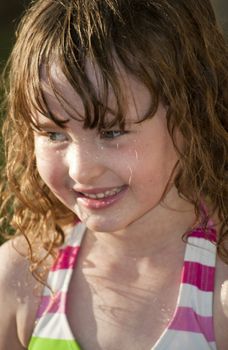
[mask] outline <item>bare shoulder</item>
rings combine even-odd
[[[216,266],[215,282],[214,295],[214,315],[213,313],[214,318],[215,334],[217,349],[220,350],[227,350],[228,338],[228,331],[227,333],[228,327],[228,264],[222,261],[222,259],[217,255]],[[215,225],[216,230],[218,235],[220,230],[221,226],[217,213],[215,213],[212,220]]]
[[[3,319],[1,316],[0,325],[0,350],[11,349],[19,350],[27,348],[27,343],[31,333],[37,307],[39,300],[35,293],[37,281],[32,276],[29,270],[29,263],[25,256],[20,253],[25,252],[23,239],[18,238],[15,240],[9,241],[3,244],[0,248],[0,305],[1,315],[5,315]],[[37,295],[41,295],[38,291]]]
[[[219,293],[219,297],[222,309],[224,315],[227,319],[227,325],[228,323],[228,264],[225,264],[219,257],[217,263],[216,282],[216,288],[218,288]]]
[[[226,264],[218,257],[216,267],[215,293],[214,298],[214,318],[216,338],[217,346],[219,350],[226,350],[228,342],[228,331],[227,333],[228,327],[228,265]]]
[[[225,277],[221,286],[221,290],[220,294],[221,298],[221,302],[224,314],[226,316],[227,320],[227,327],[228,325],[228,265],[226,265],[226,270]]]

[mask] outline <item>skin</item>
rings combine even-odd
[[[116,350],[116,340],[122,349],[135,348],[145,350],[149,350],[162,333],[175,310],[185,247],[181,237],[185,231],[195,223],[194,209],[190,204],[179,197],[171,177],[178,158],[167,129],[166,120],[166,107],[160,104],[154,117],[142,123],[135,124],[146,112],[150,103],[150,96],[145,87],[123,71],[120,71],[124,89],[127,93],[126,124],[127,133],[123,134],[116,128],[99,133],[95,130],[85,130],[80,122],[72,118],[72,112],[83,115],[83,106],[80,99],[68,83],[58,67],[53,64],[51,74],[53,81],[69,104],[71,115],[61,106],[48,85],[45,71],[42,72],[42,85],[46,100],[51,111],[59,119],[69,119],[66,129],[61,129],[43,115],[34,113],[34,118],[44,133],[34,132],[35,152],[38,170],[42,179],[56,196],[86,224],[87,230],[80,253],[77,268],[74,272],[69,292],[67,316],[76,337],[85,350]],[[0,328],[0,350],[8,348],[17,350],[26,349],[31,335],[39,298],[33,292],[37,284],[29,275],[27,262],[8,243],[1,247],[0,266],[7,262],[8,271],[1,269],[0,274],[0,308],[6,316],[4,326]],[[228,342],[227,332],[228,276],[227,267],[218,258],[214,307],[216,336],[219,350],[225,350]],[[77,197],[76,191],[83,192],[124,186],[125,189],[117,202],[103,208],[88,208],[83,200]],[[96,87],[99,81],[99,74],[88,64],[88,69],[92,83]],[[30,288],[20,287],[18,282],[12,289],[12,281],[26,281]],[[110,92],[109,107],[115,111],[115,98]],[[163,202],[160,201],[169,181],[169,187]],[[177,134],[177,142],[181,145],[181,137]],[[134,317],[129,320],[129,316],[133,311]],[[79,323],[77,314],[81,314]],[[15,326],[9,328],[8,323]],[[20,240],[19,246],[24,246]]]

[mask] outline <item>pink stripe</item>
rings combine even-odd
[[[214,283],[215,267],[211,267],[195,262],[184,261],[184,268],[182,278],[182,283],[190,284],[195,286],[202,291],[213,292],[214,288]]]
[[[63,249],[60,249],[59,252],[57,259],[53,266],[52,265],[51,271],[54,271],[64,269],[69,269],[69,268],[73,269],[76,263],[78,252],[80,248],[79,246],[76,247],[68,246]]]
[[[66,299],[66,295],[68,295],[64,292],[60,292],[53,296],[43,296],[37,314],[37,318],[39,318],[45,314],[52,313],[64,313],[65,311]]]
[[[189,237],[203,238],[212,242],[216,243],[216,231],[213,229],[208,229],[208,233],[207,231],[203,231],[200,229],[196,230],[195,230],[191,232],[188,236]]]
[[[181,331],[200,333],[204,335],[208,342],[216,341],[215,340],[213,324],[213,318],[211,317],[207,317],[201,316],[194,312],[195,311],[191,308],[183,307],[178,307],[178,308],[174,317],[174,318],[169,327],[169,329]]]

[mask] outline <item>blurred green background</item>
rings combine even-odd
[[[23,12],[30,1],[28,0],[0,0],[0,72],[1,74],[15,39],[15,31],[19,20]],[[3,154],[2,156],[3,151],[1,145],[1,132],[0,135],[0,168],[3,161]],[[0,127],[4,117],[1,107],[0,109]],[[2,102],[2,83],[0,86],[0,105]]]
[[[27,4],[31,1],[27,0],[0,0],[0,69],[2,69],[5,62],[11,49],[12,45],[14,41],[14,33],[19,19]]]
[[[0,0],[0,74],[2,71],[9,54],[15,39],[15,34],[16,27],[20,17],[25,9],[25,8],[30,1],[22,0]],[[3,151],[1,141],[1,131],[0,133],[0,170],[1,172],[1,167],[3,163]],[[2,121],[4,117],[4,112],[3,114],[2,110],[0,106],[0,126],[2,125]],[[0,104],[2,104],[2,85],[0,85]],[[0,245],[4,241],[0,234]]]

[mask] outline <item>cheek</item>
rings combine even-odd
[[[45,149],[39,147],[35,147],[35,153],[37,169],[42,179],[46,184],[48,187],[52,188],[56,188],[62,185],[64,180],[64,174],[66,170],[64,166],[63,160],[60,154],[57,153],[49,150],[43,150]]]
[[[44,161],[39,159],[37,159],[37,168],[41,178],[48,186],[49,187],[57,187],[63,180],[62,168],[57,165],[58,163],[53,162],[53,161],[48,164]]]
[[[136,147],[132,150],[131,164],[132,176],[132,181],[138,183],[138,185],[142,187],[146,185],[150,185],[154,186],[154,190],[165,186],[169,180],[178,158],[171,141],[167,140],[165,143],[163,140],[158,140],[161,142],[152,142],[154,141],[145,142],[142,140],[141,144]]]

